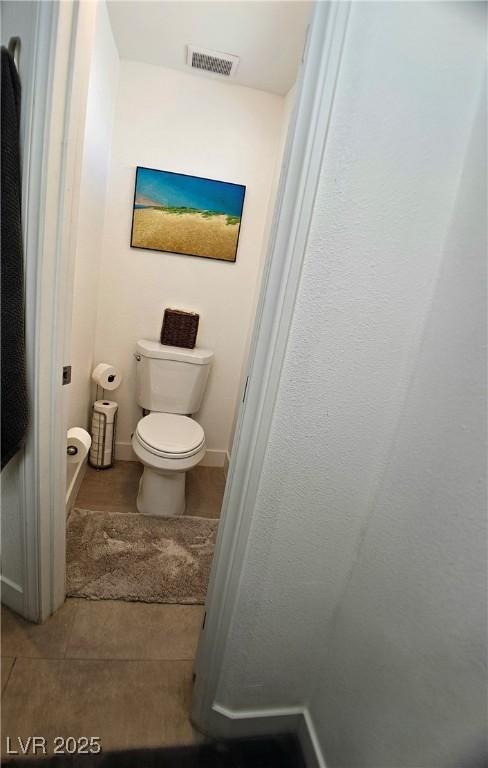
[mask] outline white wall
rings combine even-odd
[[[485,511],[482,503],[484,411],[484,360],[481,345],[484,317],[483,189],[474,183],[474,171],[484,169],[479,136],[459,186],[481,93],[485,51],[484,7],[475,3],[359,3],[353,4],[309,240],[236,605],[221,672],[217,703],[238,712],[308,705],[324,753],[331,766],[402,766],[430,768],[456,759],[455,749],[468,748],[484,711],[483,634],[486,624]]]
[[[256,286],[260,273],[264,248],[263,235],[283,115],[284,98],[275,95],[146,64],[122,61],[113,137],[96,339],[96,362],[107,361],[121,368],[124,376],[123,384],[113,395],[120,405],[118,427],[119,456],[130,458],[130,438],[141,412],[135,401],[135,367],[133,354],[138,338],[158,339],[164,308],[170,306],[200,312],[198,345],[214,349],[215,357],[202,409],[197,417],[204,428],[209,451],[207,461],[223,462],[229,442],[249,328],[254,316]],[[246,194],[236,263],[129,248],[135,171],[137,165],[219,179],[246,185]]]
[[[479,746],[487,722],[486,647],[487,642],[486,461],[486,327],[483,321],[486,298],[486,109],[480,103],[434,294],[405,403],[360,551],[328,639],[311,709],[330,766],[452,766],[464,763]]]
[[[78,228],[74,278],[70,358],[72,369],[72,380],[69,390],[69,403],[68,426],[88,426],[92,390],[90,377],[93,368],[99,284],[99,271],[101,262],[107,186],[110,159],[112,128],[118,78],[119,60],[105,3],[101,1],[97,3],[87,103],[83,151],[83,162],[80,188]]]

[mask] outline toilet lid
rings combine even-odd
[[[136,430],[137,436],[143,445],[152,453],[165,457],[188,457],[198,452],[204,443],[204,432],[201,426],[191,418],[182,415],[162,413],[152,413],[139,420]]]

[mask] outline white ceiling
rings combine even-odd
[[[305,0],[296,2],[277,0],[217,0],[213,1],[157,0],[108,0],[107,4],[115,39],[121,58],[154,64],[184,71],[192,71],[186,65],[186,44],[238,55],[241,59],[237,72],[230,82],[283,95],[287,93],[295,81],[302,54],[312,3]]]

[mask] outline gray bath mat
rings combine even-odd
[[[95,512],[74,508],[69,518],[67,529],[67,595],[79,597],[165,603],[203,604],[206,596],[218,520],[186,516],[175,518],[154,518],[132,513]]]

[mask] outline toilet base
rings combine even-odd
[[[186,472],[166,472],[159,470],[155,470],[145,465],[139,484],[139,489],[136,504],[139,513],[151,516],[162,517],[175,517],[185,514],[185,482]]]

